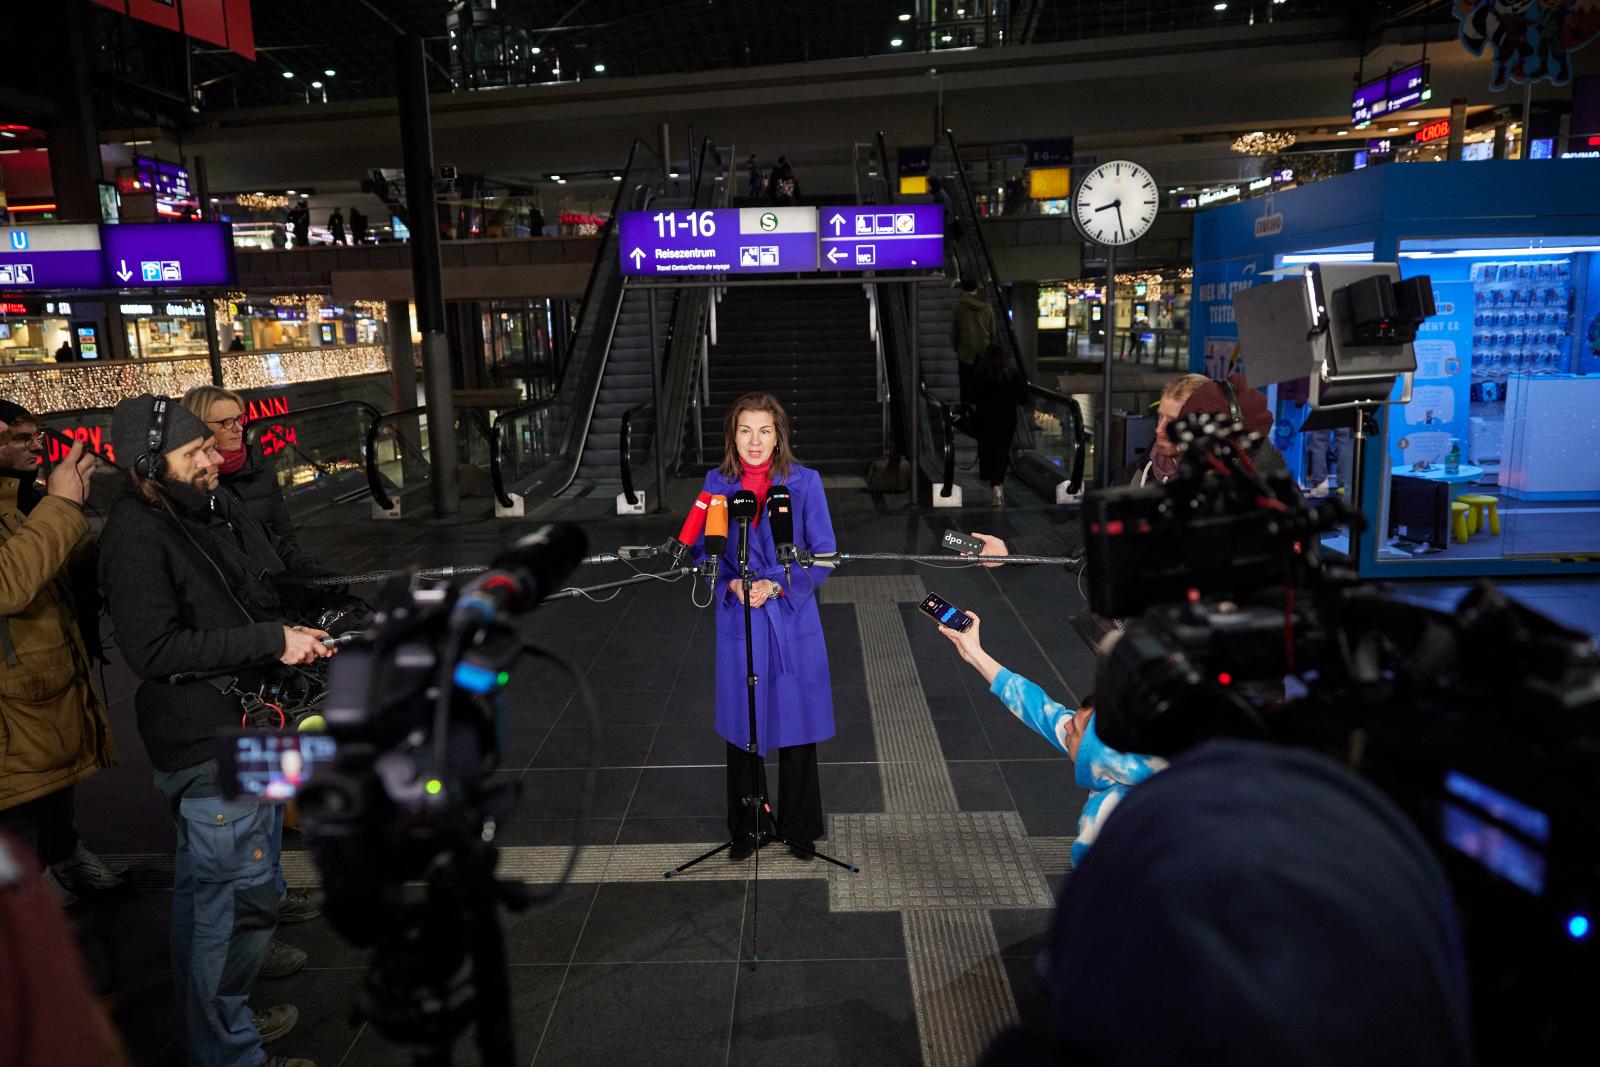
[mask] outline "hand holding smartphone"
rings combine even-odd
[[[922,611],[944,626],[958,632],[964,632],[969,629],[973,621],[970,616],[936,594],[930,593],[919,606]]]

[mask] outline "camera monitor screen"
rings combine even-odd
[[[221,764],[224,792],[230,795],[254,796],[271,801],[291,800],[320,766],[331,761],[336,756],[337,744],[333,737],[318,733],[282,733],[249,732],[220,740],[224,743]]]

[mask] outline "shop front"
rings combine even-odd
[[[63,342],[71,341],[70,323],[66,315],[58,314],[53,304],[47,313],[44,301],[0,301],[0,366],[24,366],[52,363]]]
[[[185,357],[204,357],[208,351],[205,321],[206,305],[202,300],[162,300],[123,302],[118,305],[123,320],[128,356],[133,359],[155,359]]]
[[[1420,328],[1415,346],[1417,366],[1409,402],[1379,409],[1378,435],[1367,442],[1357,486],[1344,487],[1335,471],[1351,462],[1348,433],[1300,434],[1309,411],[1288,386],[1271,389],[1277,418],[1273,438],[1303,481],[1334,492],[1357,491],[1369,531],[1355,542],[1361,573],[1377,576],[1478,575],[1600,571],[1600,406],[1600,201],[1600,162],[1544,160],[1381,168],[1337,178],[1275,198],[1274,236],[1256,238],[1261,204],[1232,205],[1196,219],[1196,320],[1190,347],[1191,367],[1212,375],[1230,366],[1250,370],[1233,318],[1232,294],[1316,262],[1397,262],[1402,277],[1429,276],[1438,312]],[[1334,548],[1349,547],[1347,533],[1329,539]]]

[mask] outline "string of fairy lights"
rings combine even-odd
[[[69,364],[57,367],[0,370],[6,397],[31,411],[46,414],[111,407],[125,397],[146,393],[179,397],[190,388],[212,382],[208,359],[204,357]],[[224,387],[237,390],[259,389],[388,372],[386,352],[383,345],[348,345],[298,349],[225,353],[221,358]]]

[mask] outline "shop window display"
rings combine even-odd
[[[1399,259],[1404,276],[1427,274],[1433,281],[1438,314],[1418,333],[1416,378],[1411,402],[1391,415],[1384,454],[1387,464],[1378,532],[1391,534],[1396,478],[1425,478],[1449,485],[1450,533],[1442,545],[1391,535],[1380,544],[1379,559],[1545,559],[1588,554],[1600,549],[1600,387],[1600,356],[1588,325],[1600,319],[1600,236],[1543,240],[1531,238],[1400,240]]]

